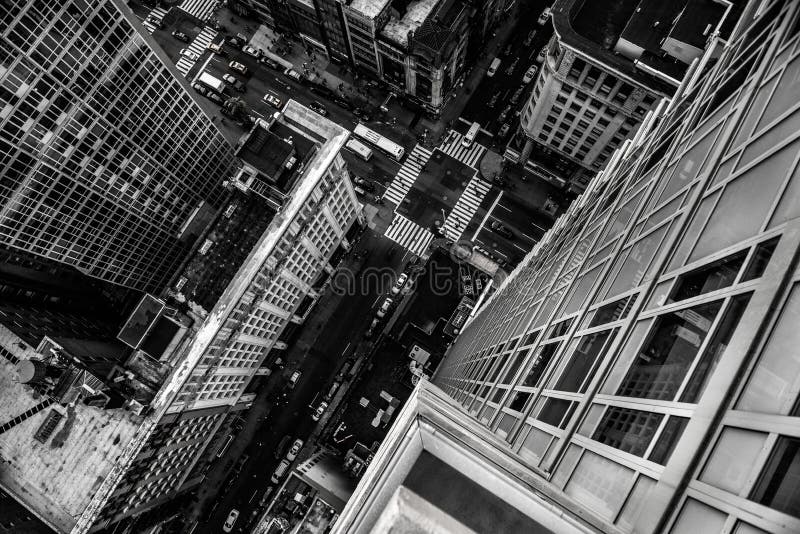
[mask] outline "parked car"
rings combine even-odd
[[[361,119],[362,122],[367,122],[371,121],[371,118],[369,114],[363,110],[357,108],[353,110],[353,115],[360,119]]]
[[[498,221],[491,221],[490,228],[497,233],[502,236],[508,239],[513,238],[513,232],[508,228],[502,224]]]
[[[246,54],[251,56],[257,58],[261,55],[259,50],[249,45],[244,45],[246,46],[242,47],[242,51]]]
[[[322,416],[327,408],[328,408],[328,402],[324,401],[322,401],[318,406],[312,416],[312,420],[317,421],[319,421]]]
[[[327,98],[332,99],[335,97],[335,93],[326,87],[319,84],[315,83],[310,85],[309,89],[311,92]]]
[[[241,63],[235,61],[231,61],[228,65],[230,69],[243,75],[246,75],[248,71],[246,66]]]
[[[274,484],[278,484],[290,466],[290,462],[284,458],[280,463],[276,469],[273,473],[271,477],[271,482]]]
[[[376,313],[376,317],[383,318],[386,314],[391,306],[393,302],[393,298],[387,298]]]
[[[550,7],[546,7],[540,15],[537,21],[539,25],[545,25],[550,17],[551,13],[551,9]]]
[[[508,123],[504,123],[501,127],[498,133],[498,137],[501,138],[505,138],[508,133],[510,129],[510,124]]]
[[[300,73],[293,69],[289,68],[284,73],[286,76],[300,83],[302,79],[302,75]]]
[[[503,110],[498,117],[498,122],[504,122],[508,116],[511,110],[511,105],[507,105]]]
[[[511,76],[514,72],[519,61],[519,58],[517,58],[506,68],[505,73],[506,75]]]
[[[543,63],[547,52],[547,48],[546,46],[542,48],[537,56],[536,61],[538,63]]]
[[[491,108],[494,108],[497,103],[498,100],[500,95],[499,93],[495,93],[490,99],[487,105]]]
[[[235,48],[240,48],[245,44],[245,40],[240,37],[236,36],[235,36],[228,38],[226,42],[232,46],[237,47]]]
[[[352,105],[346,100],[342,98],[334,98],[333,101],[339,106],[347,111],[352,111],[353,109]]]
[[[238,80],[232,75],[227,73],[222,75],[222,79],[226,82],[230,84],[236,91],[241,92],[245,92],[246,88],[245,84]]]
[[[262,99],[264,102],[277,109],[281,109],[282,105],[282,101],[274,92],[268,91]]]
[[[260,57],[258,61],[263,64],[274,70],[281,70],[283,69],[281,65],[271,58],[265,55],[265,56]]]
[[[293,442],[292,446],[286,455],[286,459],[290,461],[294,461],[297,455],[305,442],[301,439],[297,439]]]
[[[295,387],[301,375],[301,371],[298,370],[293,372],[293,373],[290,377],[288,382],[288,386],[292,389]]]
[[[353,181],[354,185],[362,188],[362,190],[370,192],[374,192],[375,188],[374,184],[363,178],[358,176],[354,176]]]
[[[527,84],[528,83],[533,80],[533,79],[536,75],[538,71],[538,67],[535,65],[533,65],[529,67],[529,68],[526,72],[523,78],[523,83]]]
[[[524,86],[521,86],[515,91],[510,100],[511,104],[516,104],[520,98],[524,90]]]
[[[190,37],[186,34],[182,32],[175,30],[177,31],[173,31],[171,35],[176,39],[185,43],[189,43],[190,41]]]
[[[505,48],[502,54],[504,56],[509,56],[511,53],[513,49],[513,48],[512,44],[508,44]]]
[[[530,46],[532,42],[536,35],[537,31],[534,29],[529,32],[524,41],[524,46]]]
[[[312,101],[308,106],[310,110],[311,109],[324,117],[328,116],[328,112],[326,108],[320,103],[316,101]]]
[[[193,61],[197,61],[199,59],[199,55],[196,53],[185,48],[180,50],[180,55],[187,58],[188,59]]]
[[[399,294],[405,285],[408,279],[408,275],[404,272],[405,273],[401,273],[391,290],[391,294]]]
[[[239,515],[239,511],[236,509],[232,509],[227,517],[223,526],[223,532],[231,532],[237,519]]]

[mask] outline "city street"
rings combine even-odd
[[[334,376],[344,361],[351,357],[357,341],[368,326],[378,305],[377,297],[389,289],[375,284],[366,284],[349,294],[341,296],[329,292],[324,295],[300,330],[297,341],[287,350],[286,366],[277,380],[271,381],[276,386],[267,394],[274,396],[294,370],[300,370],[302,374],[295,388],[288,391],[285,405],[274,405],[267,419],[258,423],[253,439],[244,452],[249,457],[242,467],[241,472],[219,488],[219,499],[208,507],[213,510],[208,520],[199,524],[195,533],[218,533],[231,509],[236,508],[240,513],[236,531],[246,526],[259,506],[259,502],[270,485],[270,478],[280,459],[275,459],[274,452],[284,435],[307,440],[317,425],[311,418],[311,402]],[[402,254],[397,253],[397,246],[367,229],[351,255],[366,251],[366,256],[360,270],[379,269],[388,273],[389,269],[398,272]],[[340,266],[340,270],[352,264],[352,260],[345,258]]]

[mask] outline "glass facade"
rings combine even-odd
[[[110,1],[6,1],[0,11],[0,226],[0,244],[69,264],[89,275],[141,291],[160,287],[191,244],[182,234],[196,209],[203,203],[218,208],[223,192],[221,182],[232,174],[233,150],[174,74],[127,18],[133,14],[125,7]]]
[[[644,118],[638,134],[611,157],[608,166],[492,296],[452,346],[434,380],[562,496],[564,505],[580,508],[600,530],[638,532],[800,532],[800,445],[800,367],[797,355],[800,318],[800,166],[800,20],[796,1],[750,2],[729,42],[718,42],[722,56],[698,62],[673,100],[664,102]]]

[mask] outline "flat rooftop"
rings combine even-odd
[[[440,0],[413,0],[407,7],[405,13],[398,19],[392,16],[381,31],[381,35],[387,39],[404,47],[408,47],[408,40],[409,32],[416,32],[425,21],[436,6]]]
[[[69,532],[124,449],[134,436],[141,423],[141,418],[121,409],[111,410],[92,407],[79,402],[67,408],[56,405],[50,406],[0,434],[0,487],[18,501],[34,512],[42,521],[58,532]],[[39,405],[44,399],[27,386],[17,383],[16,365],[0,354],[0,422],[5,423]],[[15,344],[18,338],[0,324],[0,346],[20,358],[35,358],[33,349],[22,350]],[[48,417],[55,418],[50,412],[59,412],[60,418],[44,442],[34,438]]]
[[[672,95],[677,87],[636,67],[633,61],[620,54],[614,54],[613,48],[639,4],[640,0],[558,0],[552,11],[552,22],[561,42],[608,68],[626,76],[635,81],[665,95]]]
[[[360,13],[367,17],[372,19],[382,12],[391,0],[353,0],[348,4],[351,9]]]
[[[257,122],[238,152],[239,157],[251,164],[273,181],[277,182],[286,169],[285,164],[295,151],[292,144],[269,130],[261,122]]]

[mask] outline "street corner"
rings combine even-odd
[[[499,154],[491,150],[487,150],[479,163],[480,177],[489,182],[493,182],[494,178],[501,176],[504,170],[504,158]]]

